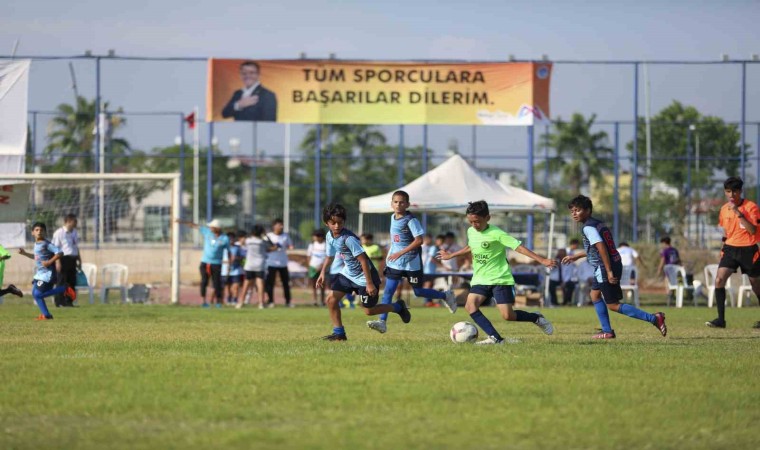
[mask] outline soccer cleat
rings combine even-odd
[[[476,342],[475,345],[498,345],[503,344],[505,343],[505,339],[498,339],[494,336],[490,336],[480,341]]]
[[[210,304],[204,302],[202,305],[202,308],[210,308]]]
[[[268,303],[266,307],[269,308],[275,308],[275,303],[273,302],[269,302],[271,303]]]
[[[369,328],[374,330],[377,331],[382,334],[386,333],[387,329],[387,325],[385,321],[379,320],[375,320],[373,321],[367,321],[366,323],[368,327]]]
[[[398,313],[404,324],[405,323],[409,323],[411,320],[411,314],[407,306],[403,300],[399,300],[395,303],[397,303],[401,305],[401,309]]]
[[[19,297],[23,297],[23,292],[14,285],[12,284],[10,284],[9,286],[8,284],[7,291],[10,293]]]
[[[347,336],[344,334],[337,334],[333,333],[333,334],[328,335],[321,338],[322,340],[329,341],[347,341]]]
[[[287,306],[289,308],[295,308],[295,304],[293,303],[288,303]]]
[[[239,304],[238,302],[235,306],[236,309],[241,309],[243,307],[243,303],[241,301]]]
[[[76,300],[77,296],[77,292],[73,288],[69,286],[64,292],[64,296],[70,300],[72,302]]]
[[[263,309],[266,307],[261,303],[259,303],[258,308],[259,309]]]
[[[448,309],[451,314],[455,313],[457,309],[457,301],[453,291],[449,290],[445,292],[446,297],[443,300],[444,305]]]
[[[664,338],[667,334],[667,327],[665,323],[665,314],[661,312],[657,312],[655,315],[656,320],[653,324],[661,333]]]
[[[607,332],[601,331],[591,337],[593,339],[614,339],[617,337],[613,329],[611,332]]]
[[[705,322],[705,325],[712,328],[726,328],[726,324],[725,320],[721,320],[717,318],[711,321]]]
[[[41,314],[34,320],[39,321],[52,320],[53,318],[53,316],[46,316],[42,314]]]
[[[552,323],[547,320],[541,313],[537,312],[536,313],[539,317],[535,323],[544,333],[548,335],[552,335],[554,330]]]
[[[440,304],[432,301],[427,301],[424,305],[424,307],[433,308],[437,308],[441,306]]]
[[[216,303],[215,306],[217,309],[221,309],[222,308],[222,304],[220,303]]]

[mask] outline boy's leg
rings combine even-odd
[[[346,341],[346,334],[342,322],[340,303],[345,293],[334,290],[333,289],[327,298],[327,306],[333,327],[332,334],[323,337],[322,339],[332,341]]]
[[[553,325],[540,313],[533,313],[520,310],[515,310],[513,306],[515,302],[515,294],[513,286],[495,286],[493,289],[493,297],[495,301],[503,319],[508,321],[529,322],[538,326],[545,334],[549,335],[553,334]]]
[[[7,288],[0,290],[0,297],[5,295],[7,294],[11,294],[15,295],[19,297],[23,297],[23,292],[14,285],[10,284]]]
[[[492,341],[491,343],[499,343],[503,341],[502,337],[496,330],[492,324],[479,309],[479,306],[490,296],[490,292],[484,291],[481,286],[473,286],[471,289],[466,301],[465,308],[473,320],[489,338],[480,342]]]
[[[388,268],[386,268],[385,273],[385,285],[381,302],[382,305],[388,305],[392,304],[393,297],[401,282],[401,277],[390,278]],[[390,311],[382,313],[379,319],[381,321],[387,321],[388,313]]]
[[[269,304],[274,305],[274,285],[276,278],[277,270],[273,267],[268,267],[267,270],[265,284],[265,289],[267,296]]]
[[[287,267],[283,267],[278,269],[280,276],[281,281],[283,285],[283,289],[286,302],[288,306],[291,304],[291,296],[290,287],[289,283],[290,283],[289,271]]]
[[[259,301],[259,308],[262,309],[264,308],[265,298],[265,282],[263,277],[257,277],[255,281],[256,285],[257,294]]]
[[[48,309],[45,301],[45,297],[53,296],[64,293],[67,288],[66,286],[59,286],[53,289],[50,289],[43,291],[48,285],[44,283],[40,286],[38,286],[38,282],[35,282],[32,294],[35,301],[42,314],[45,318],[52,319],[53,317],[50,313]]]
[[[600,287],[596,286],[591,288],[590,297],[602,329],[601,333],[594,336],[600,338],[614,338],[615,336],[614,332],[611,327],[607,306],[604,301]]]

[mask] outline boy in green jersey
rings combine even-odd
[[[0,288],[2,288],[4,276],[5,264],[5,259],[10,259],[11,255],[1,244],[0,247]],[[0,297],[10,293],[19,297],[23,297],[23,292],[11,283],[6,289],[0,289]]]
[[[469,204],[466,211],[467,219],[471,226],[467,231],[468,245],[461,250],[451,253],[441,249],[438,256],[442,260],[447,260],[472,252],[473,264],[473,276],[465,307],[470,316],[488,337],[476,343],[480,345],[499,344],[506,342],[492,324],[478,308],[484,301],[493,297],[504,321],[533,322],[548,335],[553,334],[553,325],[541,314],[512,309],[515,302],[514,281],[505,252],[508,248],[530,257],[548,268],[556,267],[555,261],[538,255],[526,248],[517,240],[499,228],[488,224],[490,217],[488,205],[485,201],[477,201]]]

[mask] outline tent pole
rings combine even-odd
[[[363,233],[363,213],[360,213],[359,215],[358,228],[359,235],[362,235]]]
[[[547,258],[552,259],[553,242],[554,232],[555,214],[553,211],[550,216],[550,223],[548,245],[547,254]],[[549,291],[550,289],[549,284],[550,282],[549,277],[548,273],[545,279],[545,286],[544,299],[541,306],[545,306],[547,297],[549,299]],[[556,306],[555,304],[551,306]],[[561,270],[561,267],[558,269]]]

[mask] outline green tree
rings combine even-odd
[[[542,136],[542,144],[555,150],[555,155],[548,160],[549,171],[553,174],[558,174],[561,185],[567,187],[561,190],[561,201],[567,200],[581,192],[589,190],[592,180],[601,186],[606,184],[605,175],[611,173],[614,163],[612,159],[613,150],[609,145],[608,134],[604,131],[593,131],[596,114],[586,119],[581,113],[574,113],[568,123],[559,119],[556,123],[554,130],[547,135]],[[536,172],[543,171],[548,161],[543,161],[535,165]]]

